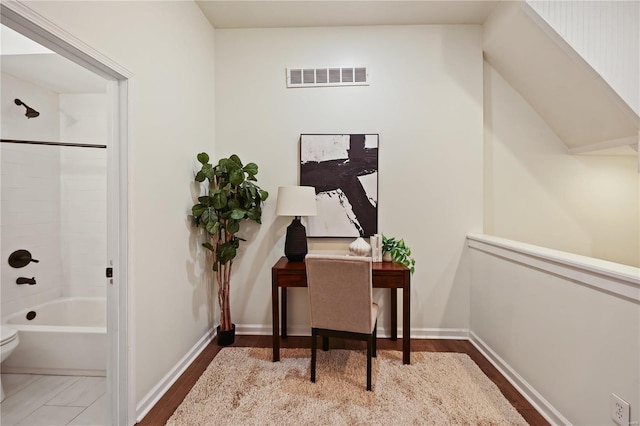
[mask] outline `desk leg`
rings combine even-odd
[[[410,357],[410,284],[408,281],[406,285],[403,289],[403,364],[411,364]]]
[[[273,362],[280,361],[280,352],[279,323],[279,298],[277,282],[277,278],[274,278],[272,284],[272,333],[273,355]]]
[[[281,332],[281,338],[287,338],[287,288],[282,286],[281,291],[281,319],[282,317],[281,324],[282,329]]]
[[[390,288],[391,295],[391,299],[390,303],[391,309],[391,317],[390,321],[391,333],[391,340],[396,341],[397,339],[397,288]]]

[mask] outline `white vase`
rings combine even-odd
[[[363,237],[359,237],[352,242],[349,246],[350,253],[355,256],[371,256],[371,248],[370,244],[365,241]]]

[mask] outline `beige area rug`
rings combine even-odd
[[[281,362],[271,362],[272,348],[224,348],[215,358],[167,423],[173,425],[360,425],[368,424],[391,425],[417,424],[448,425],[527,425],[524,420],[502,395],[498,389],[466,354],[447,353],[413,352],[411,365],[402,365],[402,353],[398,351],[378,351],[378,356],[373,363],[373,392],[366,392],[366,357],[364,351],[331,350],[327,352],[318,351],[317,379],[315,384],[310,382],[310,349],[281,349]]]

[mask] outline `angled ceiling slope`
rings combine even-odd
[[[624,155],[636,155],[640,125],[640,118],[629,106],[580,55],[575,52],[533,9],[524,2],[503,2],[484,23],[484,52],[486,60],[526,99],[564,142],[571,153],[582,153],[607,149],[609,154]]]

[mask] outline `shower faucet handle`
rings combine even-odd
[[[31,285],[35,285],[36,283],[35,277],[29,278],[23,277],[19,277],[18,279],[17,277],[16,283],[19,285],[27,284]]]
[[[12,253],[9,257],[9,263],[11,267],[17,268],[21,268],[27,265],[31,262],[38,263],[40,260],[33,259],[31,253],[27,250],[20,249],[22,250],[17,250]]]

